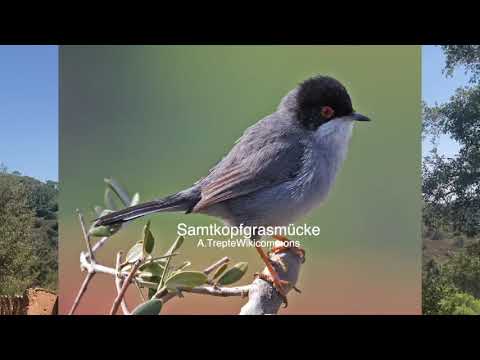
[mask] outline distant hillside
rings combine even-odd
[[[58,206],[57,202],[58,192],[58,184],[49,180],[45,183],[30,177],[22,176],[17,172],[9,173],[4,170],[0,172],[0,294],[21,294],[26,288],[35,287],[41,287],[56,291],[58,266],[57,258],[58,246],[58,225],[57,218]]]
[[[450,258],[454,255],[460,252],[464,251],[467,246],[476,242],[476,238],[454,237],[453,236],[449,238],[448,237],[439,239],[423,238],[423,264],[426,264],[433,260],[439,263],[445,263]]]

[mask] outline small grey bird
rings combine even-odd
[[[132,220],[151,213],[181,211],[187,213],[202,213],[220,218],[230,226],[287,226],[324,202],[333,185],[338,172],[345,158],[353,127],[354,121],[370,121],[366,116],[354,112],[349,94],[343,85],[333,77],[317,76],[306,80],[288,93],[281,101],[276,111],[247,129],[237,141],[229,153],[209,171],[208,175],[196,182],[189,188],[158,200],[148,202],[111,213],[96,220],[96,225],[111,225]],[[256,247],[270,272],[272,282],[285,300],[284,282],[280,280],[268,257],[261,248]],[[274,249],[281,252],[285,249]],[[286,238],[274,237],[281,240]]]

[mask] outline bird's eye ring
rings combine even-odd
[[[324,106],[323,108],[322,106],[321,113],[322,117],[328,119],[332,118],[334,114],[334,110],[329,106]]]

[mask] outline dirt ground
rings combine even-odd
[[[54,292],[44,289],[37,288],[35,289],[28,289],[27,292],[28,300],[27,315],[54,315],[58,314],[58,296]]]
[[[449,255],[453,254],[455,250],[455,247],[449,239],[436,240],[424,239],[423,242],[423,255],[425,264],[428,260],[434,259],[442,263],[448,259]]]

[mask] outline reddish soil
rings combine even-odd
[[[29,300],[29,304],[27,310],[27,315],[53,315],[58,314],[58,296],[54,292],[44,289],[38,288],[33,289],[27,289],[27,295]]]

